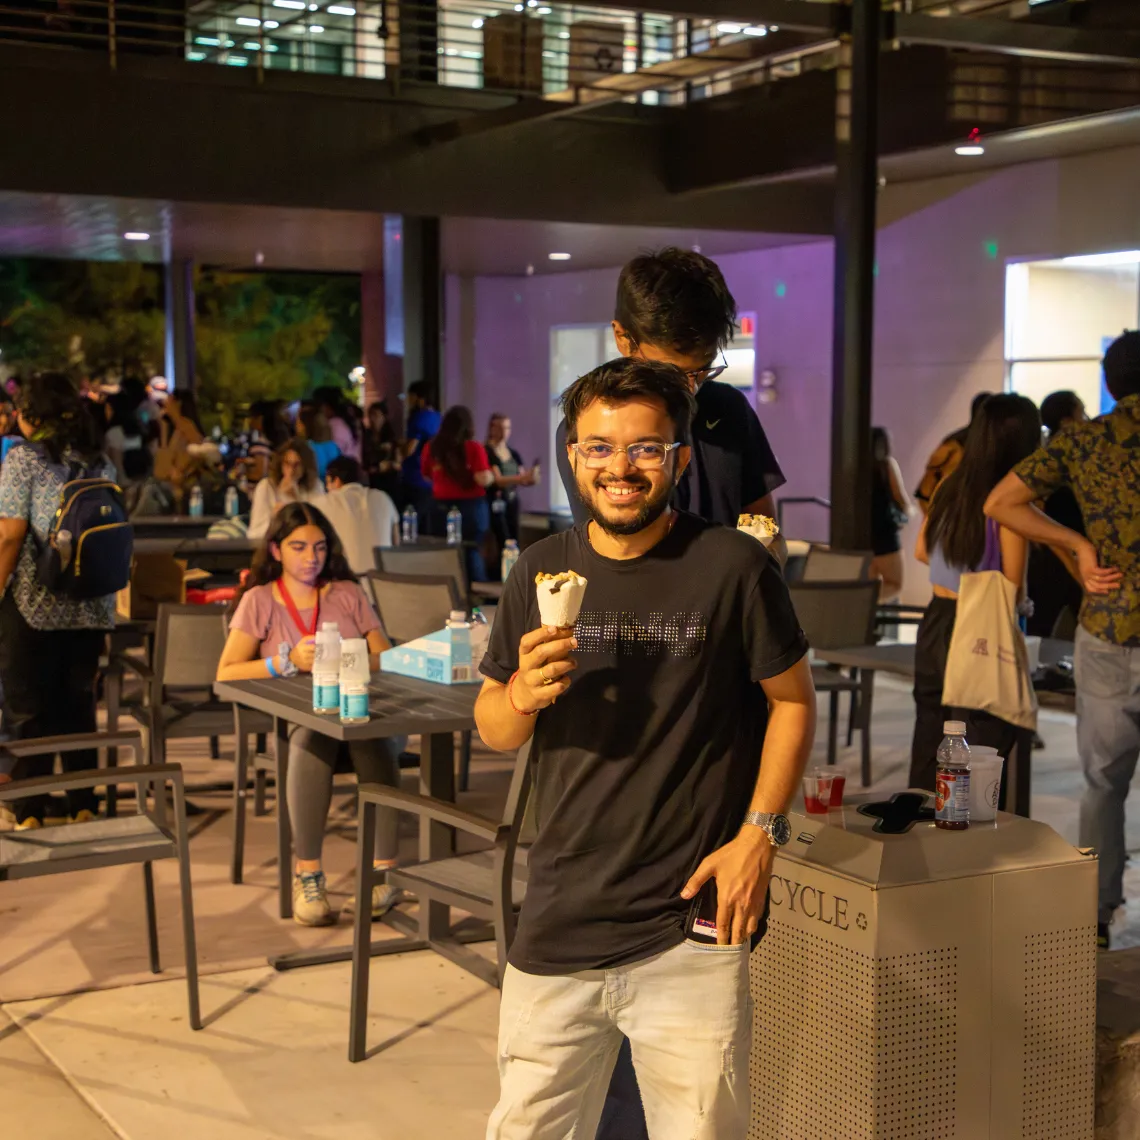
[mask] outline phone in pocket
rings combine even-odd
[[[691,903],[686,923],[686,937],[693,941],[709,945],[717,945],[717,917],[718,903],[717,884],[715,879],[710,879],[701,889]]]

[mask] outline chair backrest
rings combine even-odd
[[[226,638],[226,628],[217,605],[193,605],[164,603],[158,607],[152,667],[157,681],[163,687],[204,689],[212,690]]]
[[[391,575],[443,577],[448,575],[454,579],[459,598],[466,598],[468,593],[464,555],[462,545],[414,545],[395,547],[378,547],[374,549],[375,566],[378,571]]]
[[[452,610],[461,608],[462,603],[454,577],[386,573],[371,570],[365,577],[379,617],[389,640],[395,644],[405,642],[443,628]]]
[[[866,551],[848,551],[813,544],[809,550],[799,580],[803,582],[830,582],[860,580],[867,580],[873,555]]]
[[[818,649],[835,649],[873,644],[875,640],[875,621],[880,585],[877,580],[869,581],[803,582],[789,586],[789,593],[798,618],[810,645]]]

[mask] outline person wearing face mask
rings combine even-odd
[[[686,374],[698,402],[692,430],[692,462],[677,486],[675,505],[707,520],[734,528],[741,513],[776,516],[772,494],[786,481],[757,416],[742,391],[716,380],[728,368],[722,353],[735,333],[737,306],[720,270],[712,260],[692,251],[668,248],[634,258],[620,271],[612,330],[621,356],[673,364]],[[568,495],[576,523],[588,515],[578,496],[566,449],[566,421],[557,429],[555,450],[559,473]],[[767,549],[782,563],[786,560],[786,544],[779,535]]]
[[[318,476],[316,460],[310,447],[304,439],[294,438],[279,447],[273,456],[268,477],[257,483],[253,497],[248,537],[255,540],[263,538],[271,528],[273,517],[282,506],[297,502],[312,502],[320,499],[324,493]]]
[[[316,632],[323,622],[335,622],[342,638],[366,638],[372,673],[379,670],[379,654],[390,647],[360,585],[348,565],[335,531],[323,514],[309,503],[295,502],[281,508],[236,600],[217,674],[217,681],[261,679],[312,672]],[[320,858],[340,744],[329,736],[291,725],[285,794],[292,823],[296,863],[293,884],[294,920],[301,925],[318,926],[335,922]],[[398,787],[400,740],[386,739],[351,743],[348,747],[359,781]],[[381,870],[396,866],[398,846],[396,810],[379,809],[373,866]],[[373,888],[372,917],[380,917],[400,899],[399,892],[384,883]]]

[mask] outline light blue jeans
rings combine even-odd
[[[1096,848],[1099,855],[1098,922],[1108,923],[1115,909],[1123,903],[1123,874],[1126,857],[1125,832],[1125,803],[1140,754],[1140,647],[1126,648],[1100,640],[1081,627],[1077,630],[1074,662],[1077,697],[1077,742],[1086,785],[1080,808],[1080,846]]]
[[[629,966],[542,977],[507,967],[502,990],[498,1044],[501,1095],[489,1123],[486,1140],[593,1140],[623,1035],[629,1039],[650,1135],[655,1140],[745,1140],[750,1123],[749,1076],[752,1010],[749,982],[749,946],[707,947],[689,941]]]

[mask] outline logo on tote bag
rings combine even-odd
[[[972,652],[976,655],[989,656],[988,643],[988,639],[984,638],[978,638],[975,642]]]

